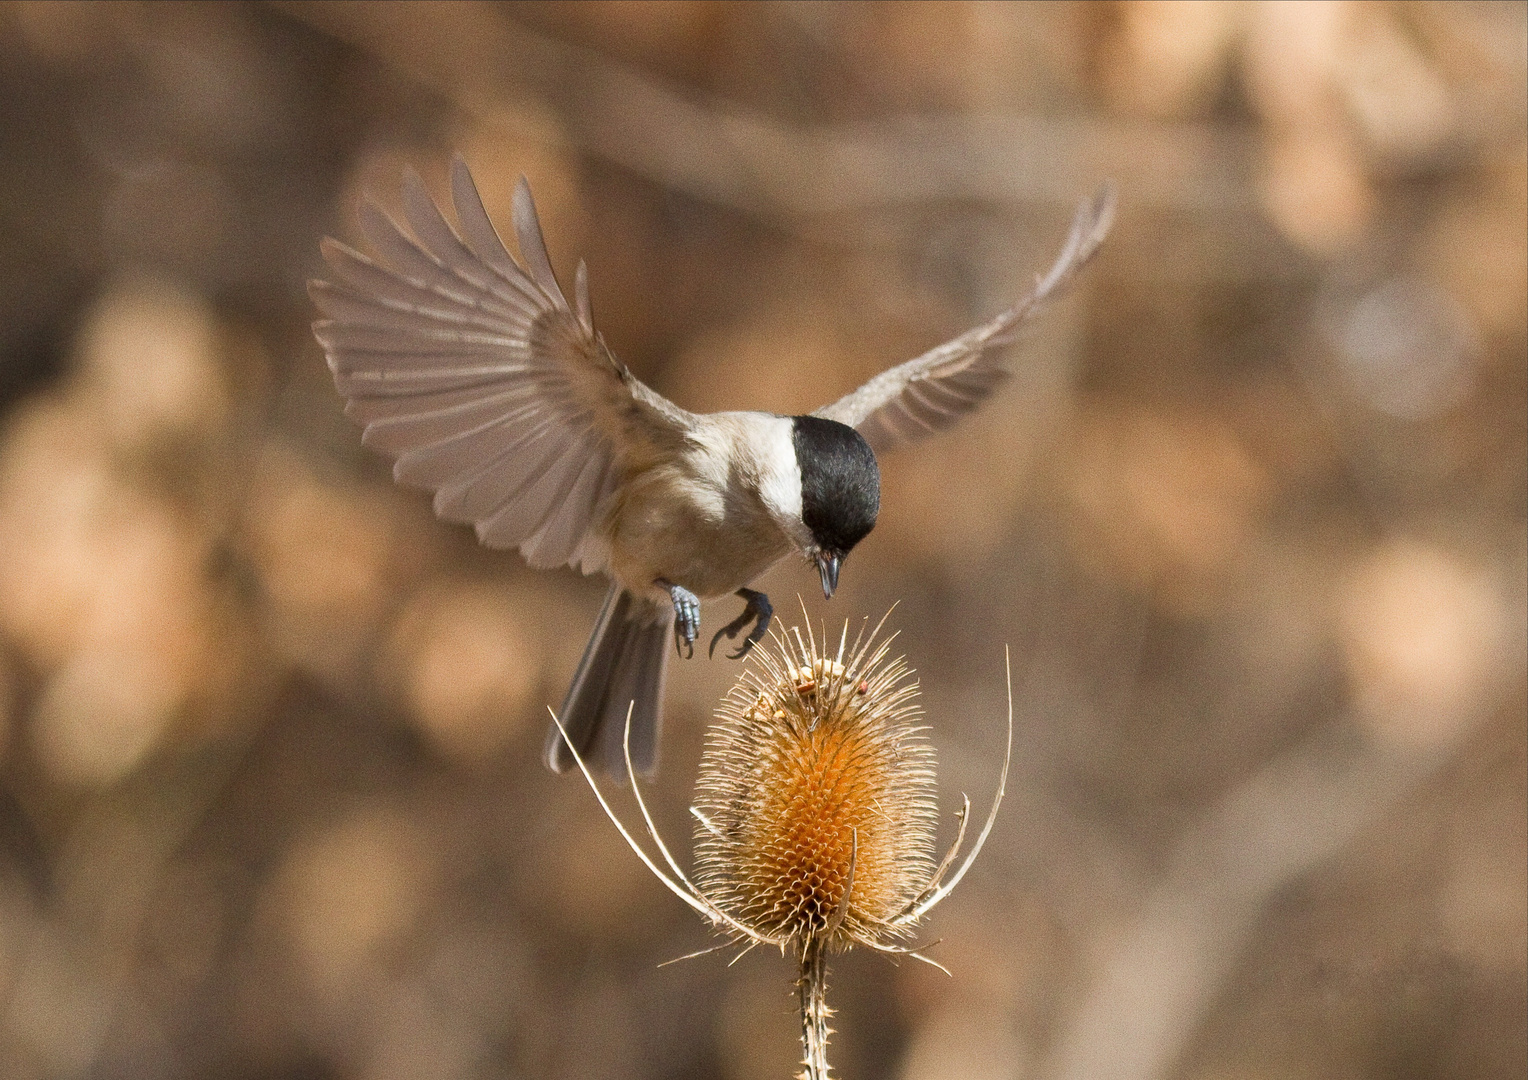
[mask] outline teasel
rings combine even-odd
[[[811,632],[794,628],[771,637],[720,704],[703,753],[692,813],[697,822],[694,877],[683,872],[653,823],[627,749],[627,775],[656,858],[644,849],[616,814],[583,761],[577,763],[606,813],[650,872],[729,940],[679,960],[742,944],[736,959],[759,945],[775,946],[798,961],[804,1080],[827,1080],[831,1009],[826,1004],[827,956],[858,946],[943,967],[908,945],[918,922],[950,893],[967,872],[993,828],[1006,785],[1012,745],[1012,693],[1009,679],[1007,743],[996,795],[984,826],[964,860],[955,866],[970,818],[970,801],[963,796],[956,838],[942,860],[933,860],[936,811],[934,752],[919,721],[918,685],[902,657],[890,658],[892,638],[878,639],[885,618],[867,634],[863,626],[851,646],[846,625],[832,654]]]

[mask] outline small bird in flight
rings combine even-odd
[[[337,281],[310,281],[310,294],[325,316],[313,325],[349,414],[364,425],[363,443],[395,457],[395,480],[434,491],[434,512],[443,519],[473,524],[480,541],[491,548],[517,547],[532,568],[569,565],[610,578],[609,590],[558,717],[580,754],[624,775],[623,733],[631,709],[630,754],[643,773],[656,766],[669,636],[690,655],[700,627],[700,600],[735,593],[744,610],[710,640],[743,638],[732,657],[742,657],[766,632],[773,612],[768,597],[748,585],[779,560],[796,551],[816,566],[825,597],[832,597],[844,557],[873,529],[879,509],[878,452],[949,426],[979,405],[1008,374],[999,351],[1041,303],[1067,285],[1098,248],[1112,225],[1116,202],[1110,185],[1080,206],[1059,256],[1021,301],[959,337],[882,373],[839,400],[801,417],[746,411],[699,414],[682,409],[642,383],[610,351],[593,323],[586,267],[578,263],[571,305],[554,276],[528,185],[522,177],[511,204],[522,262],[512,259],[486,213],[466,164],[457,157],[450,172],[458,228],[453,229],[412,171],[403,180],[404,212],[412,237],[369,200],[360,209],[360,224],[380,263],[330,238],[321,247]],[[555,725],[549,731],[544,758],[559,773],[574,761]]]

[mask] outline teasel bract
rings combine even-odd
[[[970,800],[963,798],[956,839],[940,862],[933,860],[936,815],[934,752],[919,722],[918,685],[903,658],[890,656],[891,638],[877,640],[884,621],[849,644],[847,623],[834,649],[798,628],[771,635],[770,647],[754,650],[752,662],[718,708],[703,754],[692,813],[697,821],[694,878],[683,871],[657,832],[627,753],[628,781],[658,858],[649,855],[620,821],[583,761],[577,762],[602,806],[633,850],[662,882],[729,940],[691,957],[739,943],[744,953],[759,945],[774,946],[799,961],[804,1080],[827,1080],[828,1007],[826,1003],[826,955],[858,946],[911,957],[945,969],[907,944],[918,922],[953,889],[969,868],[993,827],[1006,784],[1012,741],[1011,679],[1008,703],[1008,737],[998,787],[985,825],[965,859],[955,867],[970,815]]]

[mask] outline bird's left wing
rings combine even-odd
[[[593,326],[585,267],[577,267],[574,307],[569,305],[553,274],[528,186],[522,178],[512,203],[523,266],[510,257],[488,217],[465,164],[458,158],[452,163],[452,195],[462,234],[450,227],[415,174],[405,176],[404,207],[412,238],[370,202],[361,207],[362,230],[388,265],[383,265],[337,242],[325,240],[323,252],[340,283],[310,282],[310,294],[328,318],[313,325],[349,414],[365,424],[364,442],[396,457],[395,478],[433,491],[438,516],[473,524],[481,541],[492,547],[518,547],[531,566],[580,565],[587,573],[604,568],[609,556],[597,527],[628,470],[681,441],[694,418],[638,381],[607,349]]]
[[[815,415],[855,427],[876,452],[946,428],[974,409],[1011,373],[1001,362],[999,349],[1012,341],[1016,329],[1047,300],[1063,290],[1097,250],[1113,225],[1116,202],[1113,185],[1105,185],[1093,198],[1079,207],[1064,247],[1050,269],[1019,302],[982,325],[914,359],[883,372],[843,398],[816,411]]]

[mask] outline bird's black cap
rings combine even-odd
[[[802,478],[802,518],[822,551],[841,557],[849,552],[875,526],[879,505],[879,473],[874,454],[865,439],[853,428],[838,422],[814,416],[793,416],[793,443]]]

